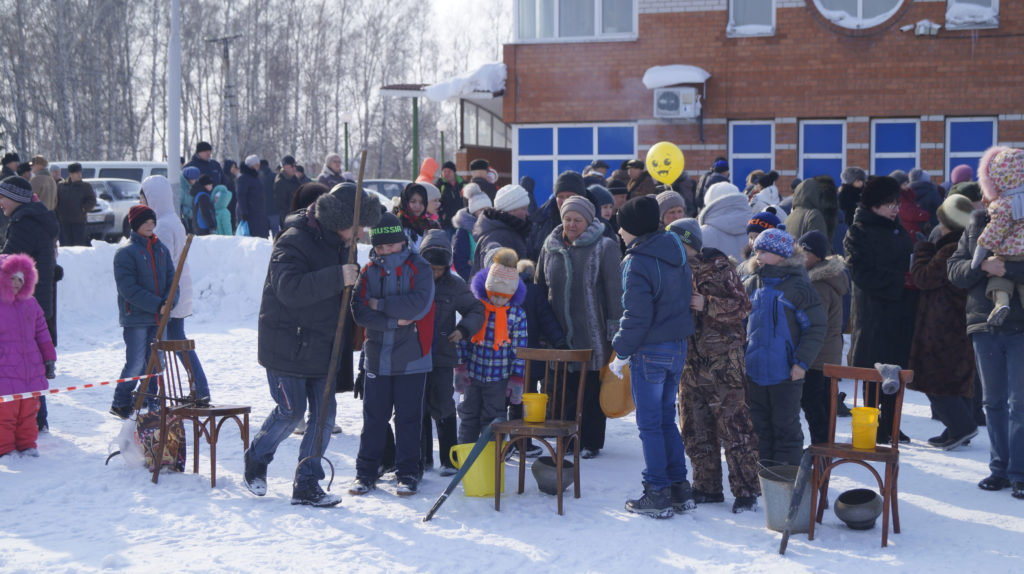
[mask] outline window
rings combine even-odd
[[[469,101],[462,101],[462,145],[504,148],[508,148],[510,138],[508,126],[504,124],[501,118],[485,108]]]
[[[895,120],[873,120],[871,126],[871,167],[870,174],[887,175],[896,169],[908,172],[919,165],[920,149],[920,127],[919,120],[913,119],[899,119]]]
[[[513,132],[516,142],[513,147],[513,180],[517,181],[524,176],[530,176],[535,182],[535,197],[539,205],[550,197],[557,175],[566,170],[573,170],[581,173],[594,159],[602,159],[611,166],[609,173],[620,165],[622,161],[637,157],[636,128],[633,124],[563,124],[540,126],[516,126]]]
[[[515,0],[515,25],[517,42],[584,41],[618,39],[635,39],[637,26],[637,0]]]
[[[989,28],[997,28],[999,24],[999,0],[948,0],[946,14],[946,28],[950,30]]]
[[[129,179],[141,182],[143,172],[142,168],[102,168],[99,173],[99,177],[108,178],[114,178]]]
[[[771,121],[736,121],[730,123],[729,134],[729,160],[731,181],[742,190],[746,184],[746,178],[751,172],[759,169],[766,172],[770,171],[774,163],[774,132],[775,124]]]
[[[732,37],[763,36],[770,36],[775,34],[775,0],[729,0],[729,7],[730,16],[727,28],[727,36]]]
[[[948,118],[946,122],[945,138],[946,144],[946,175],[945,180],[949,181],[953,168],[961,164],[967,164],[977,173],[978,163],[985,150],[997,143],[997,123],[995,118],[989,117],[977,118]]]
[[[799,173],[802,178],[809,178],[818,175],[830,175],[837,185],[842,182],[840,176],[845,166],[846,126],[845,122],[833,120],[805,120],[800,123],[799,154]]]
[[[849,29],[861,29],[873,27],[883,23],[891,18],[903,4],[903,0],[814,0],[815,5],[823,17],[838,26]]]

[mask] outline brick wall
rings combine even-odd
[[[943,23],[946,2],[908,2],[892,20],[876,28],[858,32],[841,29],[824,20],[811,2],[778,1],[775,37],[726,38],[727,0],[640,0],[638,41],[558,44],[505,45],[503,58],[510,71],[502,110],[506,123],[637,121],[640,150],[663,139],[683,145],[688,167],[699,170],[727,151],[727,119],[849,119],[847,164],[868,166],[870,118],[904,117],[921,119],[922,167],[933,173],[943,173],[945,116],[999,116],[999,141],[1024,143],[1024,63],[1024,2],[1001,2],[999,29],[972,31],[942,31],[936,37],[917,37],[898,28],[926,18]],[[704,104],[704,141],[699,141],[697,124],[656,120],[652,115],[652,94],[640,81],[648,66],[691,63],[711,72]],[[787,172],[796,170],[797,125],[792,122],[776,123],[776,168]],[[701,3],[712,7],[701,11],[655,12],[657,7],[682,11]]]

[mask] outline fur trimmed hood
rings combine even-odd
[[[823,281],[833,289],[839,296],[845,296],[850,291],[849,280],[847,277],[845,260],[840,255],[831,255],[808,270],[808,276],[812,282]]]
[[[475,274],[470,284],[471,291],[476,298],[482,301],[489,301],[485,285],[489,269],[483,269]],[[518,286],[515,293],[508,303],[511,305],[520,305],[525,301],[527,293],[527,288],[521,277],[520,277]]]
[[[25,300],[32,297],[38,280],[38,274],[34,262],[30,256],[20,254],[0,255],[0,301],[7,303],[12,303],[16,300]],[[24,277],[24,285],[18,293],[14,293],[11,281],[14,274],[20,272]]]

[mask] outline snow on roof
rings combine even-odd
[[[982,25],[998,25],[998,9],[991,6],[983,6],[961,2],[950,2],[947,8],[946,15],[946,20],[947,28],[964,28]]]
[[[669,65],[665,66],[655,66],[647,69],[642,80],[647,90],[679,84],[686,84],[703,83],[711,77],[710,73],[699,67],[690,65]]]
[[[504,91],[507,74],[506,64],[499,62],[484,65],[472,72],[426,87],[424,91],[429,99],[435,101],[443,101],[448,99],[469,97],[476,93],[485,92],[489,94],[495,94]]]
[[[870,18],[859,18],[842,9],[836,10],[832,10],[825,8],[822,4],[821,0],[815,0],[815,4],[822,16],[834,24],[841,27],[849,29],[861,29],[870,28],[882,24],[891,18],[899,9],[902,5],[902,2],[893,2],[891,8],[885,12]]]

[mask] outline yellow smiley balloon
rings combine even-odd
[[[679,147],[672,143],[663,141],[658,143],[651,147],[646,156],[646,168],[653,178],[662,183],[670,185],[676,181],[683,171],[685,163],[684,157]]]

